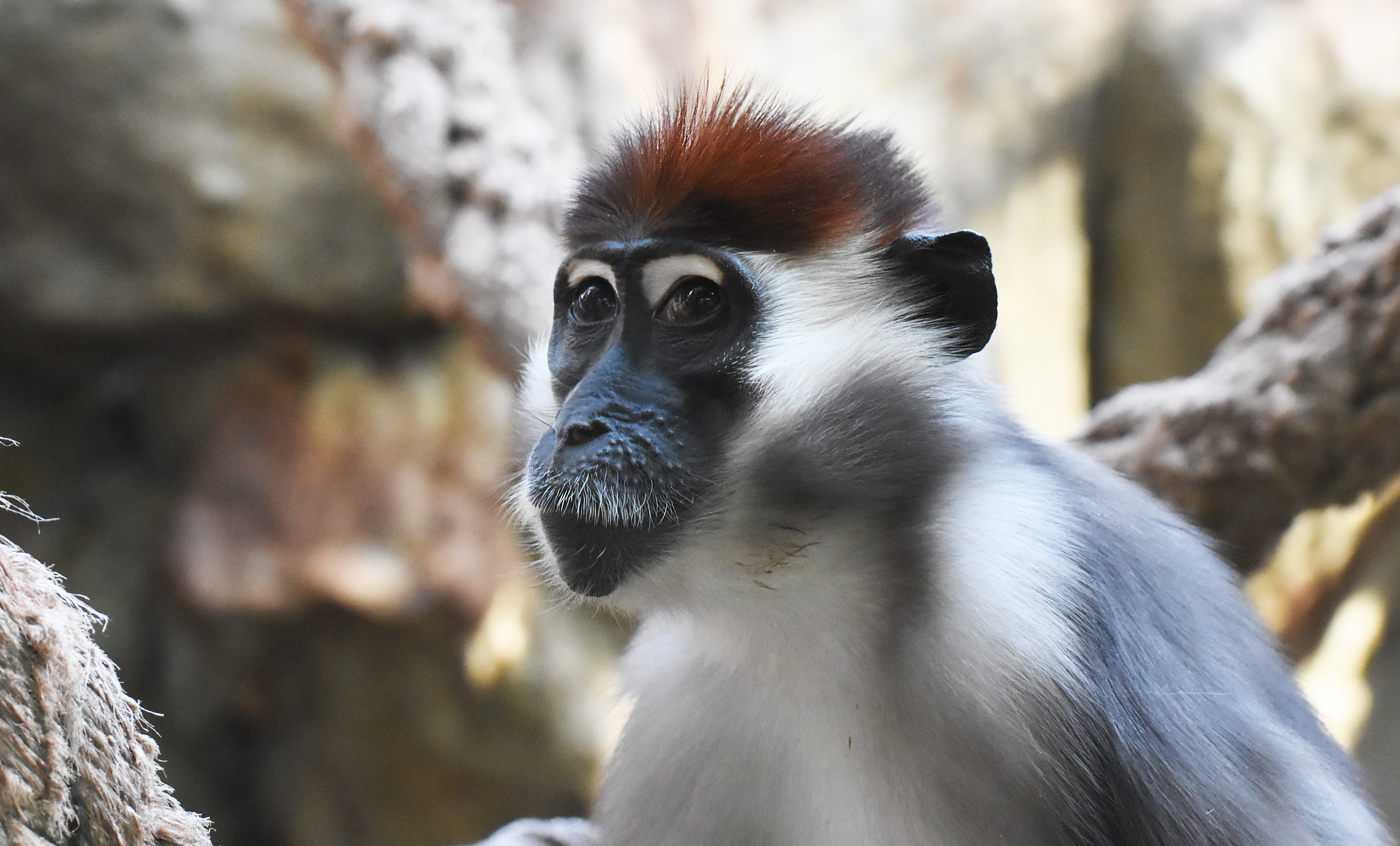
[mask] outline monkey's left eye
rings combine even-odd
[[[722,310],[726,302],[724,290],[715,281],[699,276],[685,276],[678,281],[665,301],[657,311],[657,318],[670,322],[682,324],[696,324],[714,316]]]
[[[582,324],[595,324],[611,319],[617,311],[617,299],[612,287],[602,277],[591,277],[581,281],[572,291],[568,313],[575,322]]]

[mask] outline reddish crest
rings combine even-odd
[[[565,222],[565,234],[572,246],[598,241],[677,236],[742,250],[799,252],[834,243],[861,232],[874,232],[882,244],[930,222],[929,200],[912,168],[898,156],[887,134],[852,130],[848,125],[819,122],[803,112],[757,98],[747,91],[710,97],[704,91],[675,98],[655,120],[623,136],[610,156],[585,176]]]

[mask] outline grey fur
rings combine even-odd
[[[600,798],[596,818],[602,844],[815,844],[820,843],[1129,844],[1322,844],[1353,846],[1391,842],[1361,794],[1352,766],[1318,726],[1225,570],[1194,531],[1132,486],[1085,460],[1028,437],[986,409],[965,430],[944,430],[963,458],[940,498],[929,501],[922,526],[927,556],[919,563],[926,613],[913,621],[888,612],[898,595],[857,597],[872,611],[847,632],[827,632],[813,619],[801,655],[781,646],[748,654],[709,646],[710,626],[735,624],[734,617],[701,612],[678,626],[672,613],[643,625],[628,670],[637,704]],[[1009,649],[1015,641],[948,644],[939,613],[984,616],[985,634],[1016,624],[981,604],[939,573],[954,554],[991,569],[1013,564],[997,554],[1010,534],[1044,539],[1044,560],[1064,570],[1043,585],[1073,635],[1061,664],[1046,666],[1040,655],[1010,653],[982,663],[964,648]],[[977,536],[943,518],[950,497],[997,474],[1003,466],[1048,495],[1037,512],[1019,512],[1013,503]],[[874,748],[856,764],[858,792],[804,787],[806,769],[839,770],[858,742]],[[907,573],[908,561],[880,561],[882,549],[902,547],[879,528],[870,560],[849,562],[872,574]],[[1010,566],[990,579],[1035,579]],[[839,821],[871,815],[854,831]],[[829,733],[828,737],[799,735],[792,726]],[[756,638],[771,623],[753,621]]]
[[[884,843],[1035,844],[1186,844],[1363,846],[1391,842],[1361,793],[1353,767],[1318,725],[1225,569],[1198,534],[1141,491],[1082,457],[1032,438],[998,412],[985,393],[947,364],[924,408],[940,449],[912,449],[905,465],[891,462],[876,430],[871,451],[836,453],[813,432],[806,468],[800,450],[777,464],[799,478],[840,469],[841,462],[891,475],[890,484],[864,477],[860,486],[816,483],[824,495],[811,500],[773,495],[773,452],[785,439],[750,431],[759,475],[729,484],[746,512],[739,521],[712,515],[687,548],[657,569],[715,566],[721,554],[743,549],[750,556],[722,566],[750,569],[763,584],[734,608],[684,607],[691,591],[661,584],[632,649],[625,677],[637,703],[599,800],[595,820],[604,846]],[[804,567],[816,578],[869,579],[844,610],[819,586],[805,619],[776,595],[797,592]],[[909,418],[885,405],[838,402],[813,409],[870,412],[862,427]],[[972,491],[1000,508],[967,522],[958,504]],[[1026,623],[1049,612],[1060,620],[1048,644],[1022,641],[1038,633]],[[833,431],[849,431],[852,420],[827,418]],[[973,626],[949,638],[949,619]],[[833,559],[814,564],[824,546],[836,547]],[[885,386],[878,395],[911,401]]]
[[[798,255],[726,253],[725,289],[753,304],[721,338],[753,333],[722,371],[740,381],[716,450],[707,451],[703,490],[660,545],[635,554],[608,539],[617,526],[572,523],[566,533],[551,529],[528,472],[516,491],[516,509],[539,545],[542,569],[557,583],[562,540],[593,543],[616,559],[608,582],[586,582],[598,602],[642,617],[622,669],[623,686],[636,702],[592,817],[598,846],[993,846],[1382,846],[1393,842],[1367,802],[1352,764],[1319,726],[1229,572],[1198,533],[1142,491],[1067,448],[1038,441],[1003,413],[998,396],[961,361],[996,317],[986,240],[965,232],[954,238],[904,237],[898,258],[874,235]],[[523,394],[541,444],[552,444],[548,421],[564,420],[632,378],[622,361],[669,385],[650,356],[651,315],[635,312],[571,341],[562,310],[556,313],[556,350],[587,349],[593,358],[536,355]],[[643,426],[624,433],[670,451],[667,431]],[[706,334],[677,342],[703,363]],[[621,269],[631,247],[608,243]],[[678,254],[709,248],[673,238]],[[592,471],[575,477],[606,486],[606,475]],[[654,468],[662,485],[676,468]]]

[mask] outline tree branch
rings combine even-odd
[[[1190,377],[1132,386],[1093,408],[1074,439],[1081,448],[1175,503],[1225,543],[1224,553],[1244,573],[1261,565],[1295,515],[1306,509],[1349,502],[1400,473],[1400,186],[1371,200],[1352,224],[1325,232],[1319,252],[1306,260],[1282,268],[1260,283],[1260,303],[1220,345],[1206,366]]]
[[[337,112],[344,136],[399,219],[407,243],[411,291],[418,303],[441,315],[466,320],[483,355],[505,373],[516,372],[530,338],[545,327],[551,311],[549,286],[540,282],[553,278],[557,249],[557,218],[564,199],[567,160],[573,145],[527,99],[508,31],[510,8],[495,0],[429,0],[388,4],[359,0],[286,0],[296,31],[337,74]]]

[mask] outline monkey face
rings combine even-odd
[[[530,451],[525,490],[564,583],[579,593],[597,598],[612,593],[627,575],[642,570],[674,544],[681,530],[714,492],[724,447],[749,398],[742,366],[754,335],[755,297],[742,261],[726,252],[676,240],[646,240],[626,243],[608,242],[584,247],[564,262],[555,281],[554,320],[548,351],[550,386],[559,412]]]
[[[621,135],[614,149],[584,176],[563,220],[562,235],[572,250],[556,277],[553,328],[547,350],[536,350],[527,369],[523,403],[542,427],[514,496],[518,511],[556,575],[578,594],[609,597],[626,581],[640,588],[611,598],[618,607],[660,596],[707,565],[670,571],[658,562],[724,557],[718,546],[797,507],[879,508],[883,498],[830,480],[868,479],[869,452],[841,442],[840,433],[890,429],[881,420],[904,421],[928,388],[925,366],[958,360],[983,347],[995,324],[996,304],[988,244],[973,232],[931,234],[932,204],[912,167],[901,159],[887,135],[812,120],[801,113],[743,95],[683,103]],[[912,465],[900,434],[884,440],[899,463]],[[656,579],[630,579],[646,570]]]
[[[995,293],[986,241],[972,232],[898,237],[874,259],[785,272],[770,255],[732,252],[677,238],[585,244],[564,262],[555,280],[553,327],[546,354],[548,402],[535,404],[554,413],[530,452],[522,490],[528,520],[562,581],[576,593],[597,598],[611,595],[629,576],[647,570],[722,511],[721,475],[727,496],[745,490],[752,507],[884,508],[890,498],[911,502],[922,496],[926,474],[912,474],[910,491],[858,484],[882,466],[924,464],[912,458],[935,451],[914,434],[929,429],[900,398],[923,390],[917,379],[903,385],[902,371],[922,372],[921,356],[935,349],[951,361],[982,348],[995,322]],[[883,279],[884,295],[862,305],[850,280],[873,277]],[[891,435],[883,440],[855,436],[873,427]],[[777,430],[760,419],[770,417],[783,408]],[[798,372],[812,366],[825,372],[818,379]]]

